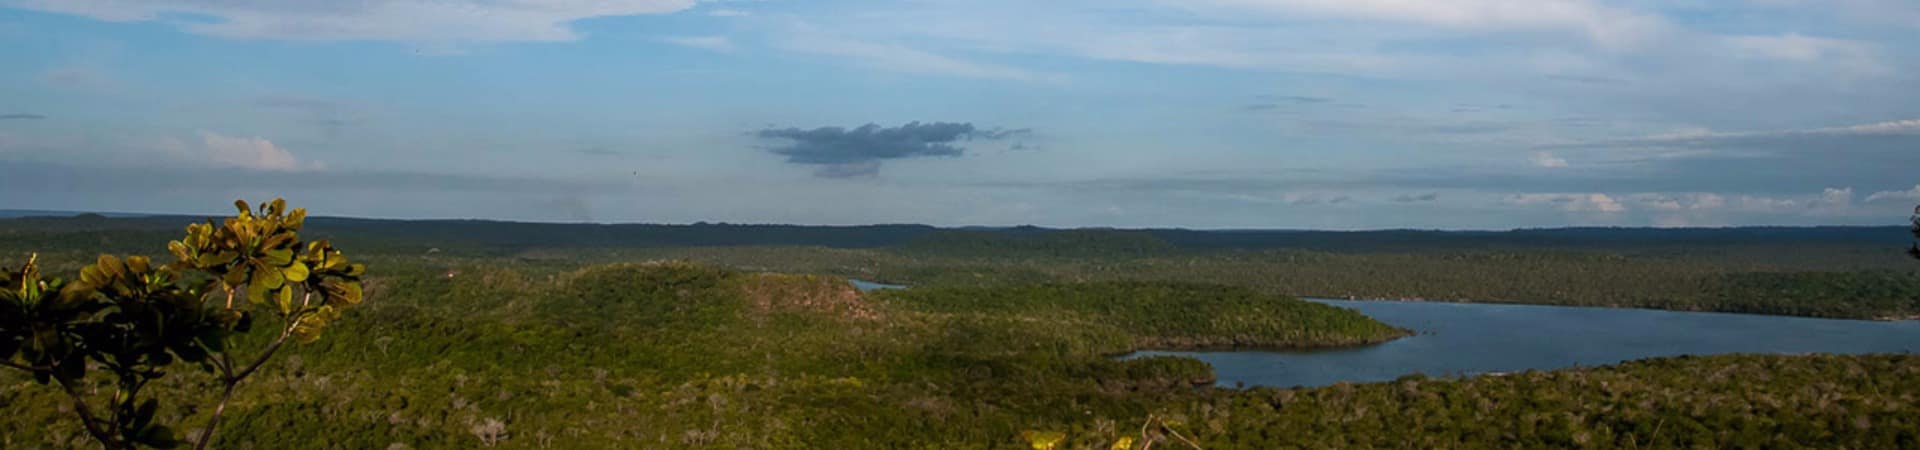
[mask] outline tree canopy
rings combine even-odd
[[[0,364],[27,372],[41,385],[58,385],[72,400],[73,410],[88,433],[106,448],[173,447],[184,442],[174,428],[154,420],[160,399],[142,395],[142,389],[180,364],[194,365],[213,375],[222,389],[221,400],[195,441],[205,448],[235,387],[267,362],[288,339],[312,343],[346,308],[361,303],[364,265],[352,263],[327,240],[303,242],[298,234],[306,216],[305,209],[287,209],[284,200],[276,199],[255,210],[239,200],[235,217],[187,225],[185,237],[166,244],[175,261],[157,266],[147,257],[101,255],[72,281],[42,276],[36,254],[18,269],[0,271]],[[234,337],[252,331],[261,316],[271,318],[276,335],[263,349],[235,349]],[[103,404],[81,390],[95,374],[112,380],[113,395]],[[238,356],[241,351],[258,352],[253,359]]]

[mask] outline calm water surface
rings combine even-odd
[[[857,289],[864,292],[868,291],[884,289],[901,289],[907,286],[901,285],[879,283],[856,279],[847,280]]]
[[[1416,372],[1434,376],[1504,372],[1613,364],[1624,360],[1687,354],[1700,355],[1734,353],[1902,353],[1920,350],[1920,321],[1878,322],[1735,314],[1599,308],[1420,302],[1313,300],[1325,304],[1354,309],[1384,322],[1415,330],[1420,334],[1373,346],[1346,349],[1299,352],[1247,351],[1217,352],[1139,352],[1129,356],[1166,355],[1192,356],[1212,364],[1222,385],[1313,386],[1344,382],[1385,381]]]

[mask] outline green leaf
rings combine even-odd
[[[283,286],[285,282],[285,278],[279,266],[261,266],[257,265],[253,267],[249,284],[263,285],[269,289],[277,289]]]
[[[233,261],[238,256],[237,252],[230,251],[208,252],[202,252],[194,261],[195,265],[201,267],[214,267],[224,265]]]
[[[194,259],[187,245],[181,241],[171,241],[167,244],[169,252],[175,256],[180,261],[191,261]]]
[[[281,267],[290,264],[293,260],[294,252],[290,249],[272,249],[263,252],[260,261],[270,266],[277,267]]]
[[[91,287],[98,287],[107,285],[109,280],[101,267],[95,265],[82,268],[79,283]]]
[[[136,429],[140,428],[144,428],[151,423],[154,415],[157,411],[158,407],[158,403],[157,399],[149,398],[140,404],[136,409],[131,419],[131,423]]]
[[[53,376],[59,379],[72,381],[84,378],[85,374],[85,361],[78,355],[74,355],[54,366]]]
[[[271,293],[271,289],[260,283],[253,283],[248,285],[246,295],[249,302],[255,304],[264,304]]]
[[[330,280],[325,287],[327,304],[341,307],[355,305],[362,301],[362,287],[359,282],[340,280]]]
[[[280,309],[282,315],[292,314],[293,308],[293,290],[289,287],[284,287],[276,291],[276,302]]]
[[[98,256],[96,264],[101,270],[105,274],[113,278],[120,279],[126,278],[126,268],[121,261],[111,255],[103,255]]]
[[[240,268],[233,268],[225,272],[222,276],[222,282],[230,287],[237,287],[246,282],[246,271]]]
[[[303,208],[294,208],[283,221],[283,226],[288,229],[297,231],[303,226],[306,210]]]
[[[18,341],[11,339],[0,339],[0,360],[11,360],[18,350]]]
[[[295,326],[293,330],[293,334],[298,341],[303,344],[311,343],[318,340],[327,320],[319,315],[308,315],[302,317]]]
[[[291,255],[291,244],[294,244],[298,238],[297,234],[289,231],[283,231],[271,234],[260,247],[271,249],[287,249]]]
[[[294,262],[281,271],[286,282],[297,283],[304,282],[308,279],[310,272],[306,264],[298,262]]]
[[[170,427],[157,424],[143,429],[138,436],[137,441],[142,444],[150,447],[163,449],[179,447],[182,442],[178,438],[176,434]]]
[[[150,259],[145,256],[127,256],[125,262],[130,273],[137,274],[145,274],[150,272]]]

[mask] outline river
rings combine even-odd
[[[1902,353],[1920,349],[1920,321],[1880,322],[1739,314],[1580,307],[1426,302],[1314,300],[1321,303],[1353,309],[1387,323],[1417,331],[1417,335],[1371,346],[1313,351],[1138,352],[1129,356],[1170,355],[1190,356],[1212,364],[1218,376],[1218,385],[1317,386],[1344,381],[1360,382],[1385,381],[1416,372],[1432,376],[1463,375],[1613,364],[1625,360],[1662,356],[1743,353]]]

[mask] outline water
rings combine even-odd
[[[884,289],[902,289],[907,286],[899,285],[879,283],[856,279],[847,280],[857,289],[863,292],[868,291]]]
[[[1140,351],[1132,356],[1167,355],[1192,356],[1213,365],[1220,385],[1317,386],[1343,381],[1385,381],[1416,372],[1433,376],[1473,374],[1602,365],[1646,357],[1738,353],[1903,353],[1920,350],[1920,321],[1880,322],[1736,314],[1600,308],[1421,302],[1313,300],[1322,303],[1354,309],[1384,322],[1415,330],[1420,334],[1377,345],[1345,349],[1297,352],[1249,351],[1209,352]]]

